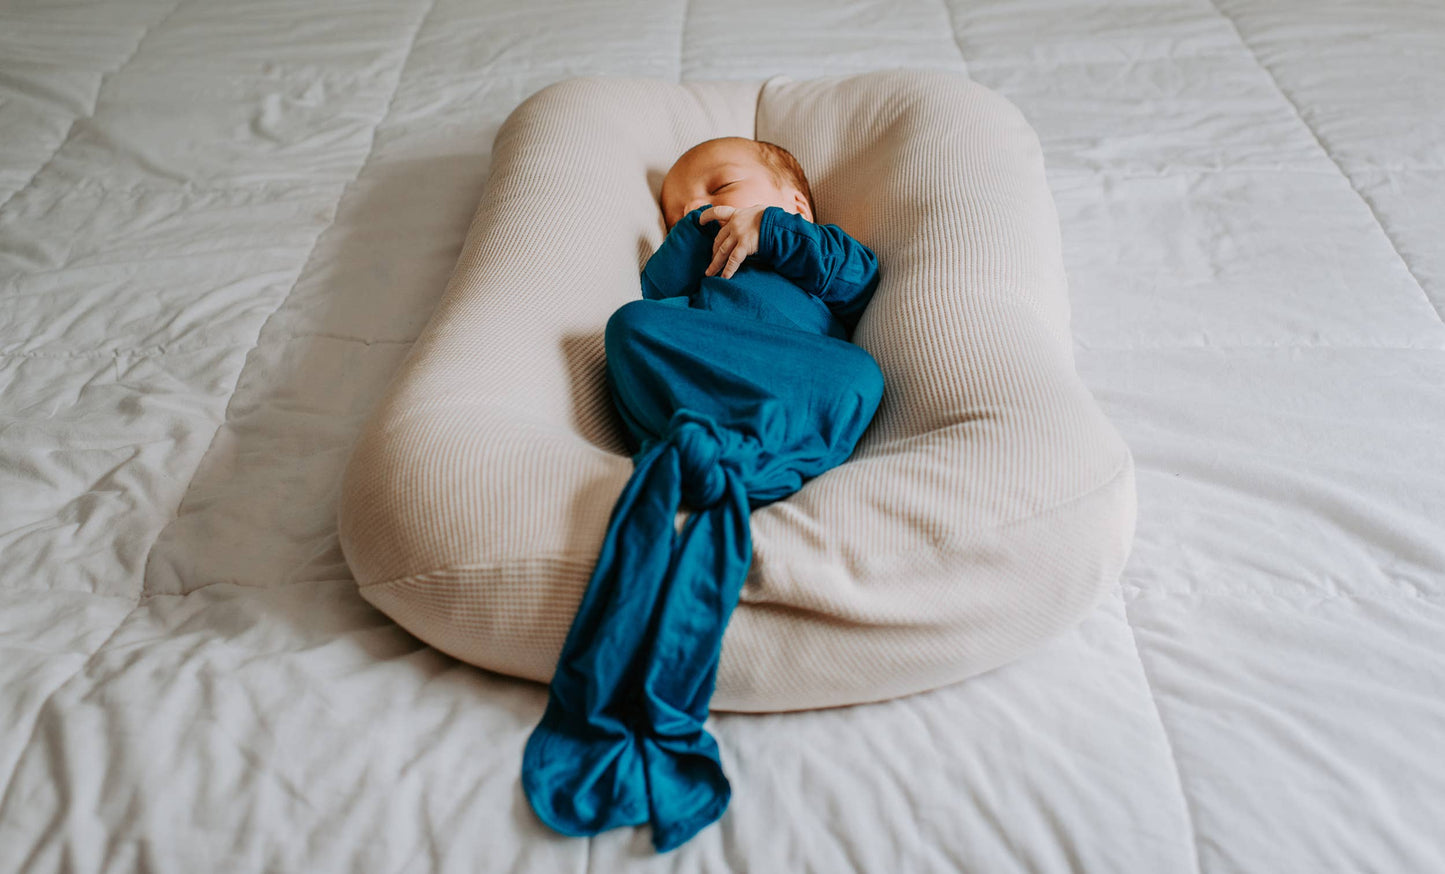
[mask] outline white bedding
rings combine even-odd
[[[1344,4],[1278,0],[710,3],[382,0],[320,4],[218,0],[0,1],[0,714],[0,872],[342,871],[1429,872],[1445,870],[1445,425],[1445,10],[1432,1]],[[545,687],[472,669],[423,646],[361,600],[338,550],[334,520],[340,475],[356,434],[444,287],[480,194],[494,130],[521,98],[562,77],[601,74],[690,79],[808,78],[896,66],[960,69],[1015,101],[1040,134],[1062,225],[1079,368],[1138,462],[1139,519],[1133,554],[1117,592],[1086,623],[1029,658],[951,688],[879,704],[802,713],[711,717],[735,796],[725,817],[679,850],[657,857],[641,828],[566,839],[537,822],[519,788],[521,748],[545,706]]]

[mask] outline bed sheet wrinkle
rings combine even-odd
[[[132,606],[116,623],[104,640],[89,653],[84,661],[64,680],[53,688],[45,697],[37,709],[26,742],[18,748],[22,751],[32,749],[38,732],[59,692],[79,679],[87,675],[95,659],[115,637],[140,607],[140,598],[132,599]],[[18,756],[12,763],[3,786],[0,790],[0,821],[5,820],[4,811],[11,806],[11,794],[19,762]]]

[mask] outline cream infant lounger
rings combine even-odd
[[[776,142],[795,154],[809,176],[821,221],[839,225],[878,254],[880,283],[852,338],[876,359],[884,375],[883,403],[850,459],[751,515],[753,563],[724,637],[711,708],[726,711],[784,711],[878,701],[953,683],[1013,660],[1080,620],[1115,582],[1132,540],[1135,500],[1131,455],[1075,373],[1058,225],[1036,137],[1011,103],[955,73],[897,70],[807,81],[669,83],[651,80],[584,78],[551,85],[519,105],[497,134],[486,191],[445,296],[357,443],[346,474],[339,521],[341,544],[365,597],[419,638],[461,660],[503,673],[548,683],[598,556],[611,511],[633,468],[604,384],[603,329],[614,310],[639,297],[639,269],[665,236],[657,196],[664,171],[688,147],[715,136],[738,135]]]

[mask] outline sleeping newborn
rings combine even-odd
[[[633,472],[617,498],[595,567],[554,670],[546,711],[523,751],[523,787],[538,817],[564,835],[591,835],[615,827],[649,823],[659,853],[677,847],[723,814],[732,796],[716,741],[705,729],[726,628],[752,564],[751,510],[781,499],[848,459],[879,406],[884,387],[880,366],[848,337],[878,284],[878,262],[870,250],[833,225],[816,225],[806,178],[790,154],[776,146],[739,137],[702,142],[681,156],[664,179],[662,205],[670,231],[641,272],[643,299],[626,302],[610,316],[604,334],[606,383],[633,459]],[[692,510],[680,529],[674,527],[682,507]]]
[[[675,305],[726,312],[847,340],[878,284],[878,262],[873,252],[834,225],[817,225],[808,181],[794,155],[774,144],[734,136],[703,141],[680,156],[664,178],[660,201],[669,234],[644,267],[641,279],[644,298],[659,300],[677,298]]]

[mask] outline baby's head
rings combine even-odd
[[[777,206],[813,222],[815,216],[810,188],[803,170],[792,154],[776,144],[739,137],[723,137],[705,141],[694,146],[680,156],[666,175],[661,190],[661,205],[668,230],[681,218],[702,204],[726,205],[740,208],[756,204]]]

